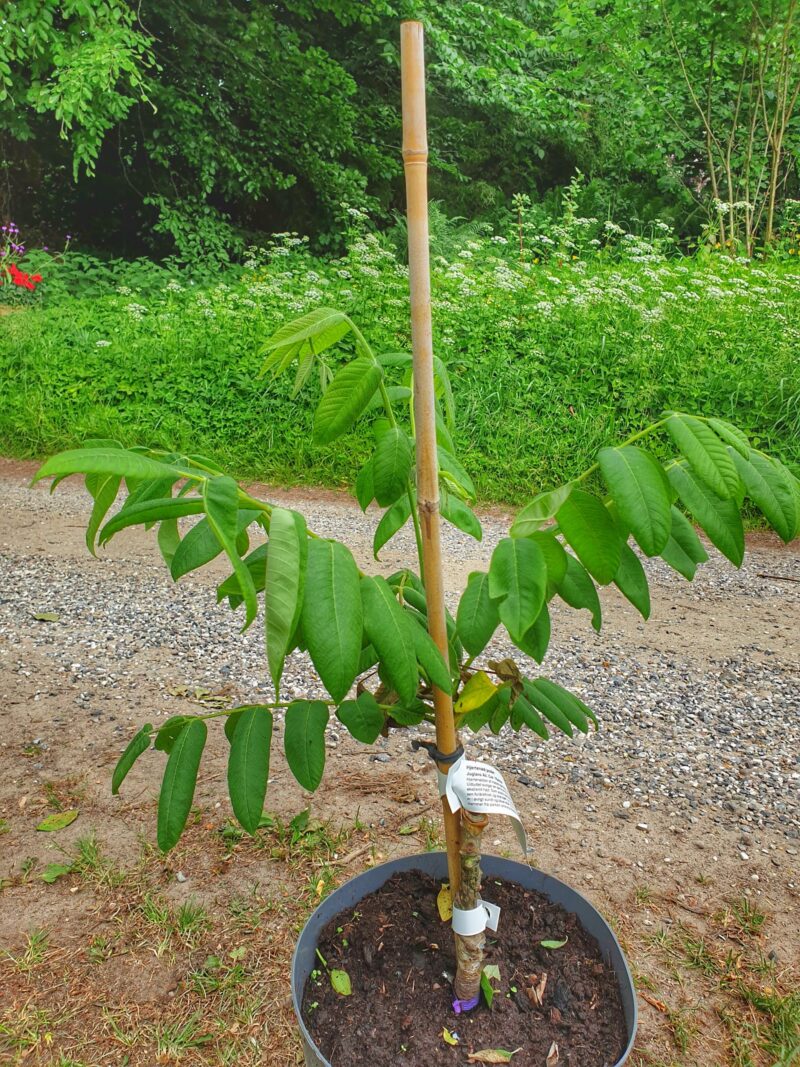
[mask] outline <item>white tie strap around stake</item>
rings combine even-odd
[[[501,908],[498,906],[478,898],[478,905],[472,909],[461,909],[453,906],[452,913],[452,928],[455,933],[461,936],[470,936],[482,933],[487,928],[496,932],[498,925]]]

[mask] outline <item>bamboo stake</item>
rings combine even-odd
[[[401,64],[404,172],[406,181],[416,448],[417,495],[422,537],[422,553],[430,633],[447,663],[449,659],[445,614],[441,553],[438,472],[433,371],[427,188],[427,147],[423,26],[415,20],[401,23]],[[437,749],[446,755],[456,750],[457,743],[451,694],[433,688]],[[443,814],[451,891],[456,893],[460,881],[460,821],[442,797]],[[440,765],[440,770],[447,772],[447,765]]]

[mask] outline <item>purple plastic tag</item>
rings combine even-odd
[[[458,1014],[469,1012],[479,1005],[480,996],[465,1000],[453,999],[453,1008],[455,1013]]]

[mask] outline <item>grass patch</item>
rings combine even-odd
[[[742,426],[754,441],[796,468],[800,465],[800,372],[796,355],[800,337],[800,275],[790,265],[741,263],[723,256],[668,259],[652,253],[630,260],[559,261],[525,265],[502,257],[491,241],[471,241],[467,257],[433,263],[435,346],[450,368],[457,405],[456,443],[483,500],[516,502],[584,470],[600,446],[620,439],[672,408],[724,417]],[[0,449],[17,456],[44,456],[96,436],[213,456],[234,475],[284,483],[350,484],[368,450],[367,429],[357,429],[347,447],[312,448],[309,434],[320,385],[313,380],[294,402],[289,402],[293,374],[275,383],[258,379],[260,345],[282,321],[323,304],[342,307],[355,317],[378,351],[409,349],[405,271],[390,251],[364,237],[340,261],[321,261],[288,248],[249,270],[207,287],[159,281],[159,288],[71,298],[5,317],[0,326]],[[346,357],[332,356],[333,370]]]

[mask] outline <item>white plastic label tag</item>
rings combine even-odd
[[[439,773],[440,794],[446,796],[452,812],[456,812],[462,807],[477,814],[498,814],[507,816],[512,820],[517,838],[524,854],[527,855],[527,839],[521,820],[502,775],[495,767],[479,762],[467,761],[463,756],[451,766],[447,774]]]
[[[486,902],[479,898],[478,906],[474,909],[464,910],[453,907],[452,928],[454,932],[462,936],[469,936],[483,932],[487,928],[496,932],[500,914],[500,907],[494,904]]]

